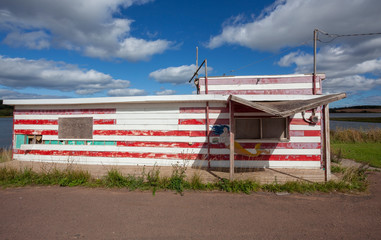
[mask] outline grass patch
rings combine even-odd
[[[340,154],[340,158],[352,159],[358,162],[369,164],[370,166],[375,167],[381,168],[381,143],[334,143],[330,145],[334,153]]]
[[[334,173],[344,173],[346,169],[347,168],[342,167],[338,165],[331,165],[331,172]]]
[[[377,123],[381,123],[381,117],[362,117],[354,118],[356,117],[349,118],[351,117],[344,118],[346,117],[341,117],[339,118],[330,118],[330,120],[337,121],[341,121],[358,122],[362,122]]]
[[[46,171],[38,172],[33,171],[31,168],[26,168],[18,170],[13,168],[2,167],[0,170],[0,185],[6,187],[12,186],[14,187],[30,185],[48,185],[71,186],[84,186],[93,180],[89,172],[81,170],[75,170],[69,169],[63,170],[53,169],[47,172]]]
[[[154,194],[159,190],[171,190],[182,195],[185,190],[195,190],[208,191],[213,190],[236,193],[244,193],[248,194],[259,191],[276,192],[295,192],[299,193],[314,192],[332,192],[336,191],[343,192],[361,192],[366,190],[368,185],[364,169],[341,169],[343,176],[342,180],[338,181],[331,181],[323,183],[312,183],[303,181],[293,182],[289,182],[282,184],[275,182],[271,184],[261,184],[255,181],[249,180],[239,180],[231,181],[224,179],[211,183],[202,183],[200,175],[194,174],[188,181],[185,174],[186,166],[174,165],[171,177],[161,177],[159,168],[155,167],[147,173],[143,172],[140,176],[130,175],[125,176],[115,168],[108,171],[107,175],[100,179],[95,179],[86,171],[74,169],[59,170],[55,168],[46,171],[36,172],[30,168],[18,169],[4,167],[0,168],[0,186],[7,187],[13,187],[31,185],[43,185],[74,186],[96,187],[117,188],[124,188],[132,191],[137,189],[142,190],[150,190]]]
[[[331,146],[332,152],[331,154],[333,163],[339,161],[343,158],[355,160],[355,161],[368,164],[373,167],[381,167],[381,128],[376,128],[368,130],[356,129],[341,129],[335,130],[330,132],[331,140]]]

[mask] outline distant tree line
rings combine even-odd
[[[342,107],[338,108],[330,108],[330,112],[333,113],[340,112],[344,110],[349,110],[360,109],[364,109],[364,111],[365,113],[367,109],[381,109],[381,106],[377,105],[361,105],[359,106]]]
[[[3,104],[3,100],[0,100],[0,117],[9,116],[13,116],[13,108],[12,106],[4,105]]]

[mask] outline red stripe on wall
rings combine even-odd
[[[206,131],[165,131],[145,130],[94,130],[93,133],[95,135],[107,135],[105,136],[113,135],[134,136],[192,136],[190,137],[206,136]]]
[[[175,159],[198,160],[202,160],[206,159],[206,154],[196,154],[182,153],[178,154],[156,153],[141,153],[127,152],[105,151],[76,151],[54,150],[16,150],[15,153],[20,154],[42,155],[63,156],[72,156],[95,157],[104,157],[127,158],[146,158],[169,159]],[[320,155],[261,155],[257,157],[249,157],[241,155],[235,155],[235,160],[270,161],[320,161]],[[211,155],[211,160],[229,160],[229,154],[217,155]]]
[[[112,114],[116,113],[116,109],[73,109],[53,110],[17,110],[17,109],[13,112],[17,115],[59,115],[57,114],[64,115],[83,114]]]
[[[291,118],[290,123],[292,125],[310,125],[312,126],[317,125],[321,125],[321,121],[319,120],[317,124],[312,124],[308,123],[302,119],[295,118]]]
[[[243,148],[248,149],[255,148],[256,144],[260,143],[260,149],[319,149],[321,148],[321,144],[319,143],[287,143],[286,142],[280,143],[267,143],[253,142],[251,143],[240,143],[240,144]]]
[[[39,120],[33,119],[15,119],[14,122],[15,124],[19,124],[36,125],[58,125],[58,120],[49,120],[37,119]],[[115,124],[117,120],[113,119],[94,119],[94,124],[96,125]]]
[[[28,119],[15,119],[14,122],[14,124],[20,124],[37,125],[56,125],[58,124],[58,120],[46,120],[38,119],[40,120]]]
[[[198,148],[207,147],[207,143],[196,143],[172,142],[154,142],[132,141],[118,141],[117,146],[140,147],[162,147],[185,148]],[[321,144],[319,143],[260,143],[260,149],[321,149]],[[247,149],[251,148],[255,148],[255,146],[260,142],[254,142],[250,143],[240,143],[241,146]],[[218,143],[220,144],[211,144],[211,149],[221,149],[228,148],[224,144]]]
[[[206,155],[202,154],[184,154],[182,153],[178,154],[156,153],[140,153],[128,152],[106,151],[76,151],[54,150],[18,150],[14,153],[21,154],[42,155],[65,156],[72,156],[95,157],[104,157],[127,158],[147,158],[170,159],[184,159],[189,160],[204,159]]]
[[[116,124],[116,120],[114,119],[94,119],[94,124],[97,125],[112,125]]]
[[[205,107],[180,107],[180,113],[205,113]],[[227,108],[209,107],[209,113],[227,113],[229,112],[228,108]]]
[[[14,132],[14,134],[18,134],[31,135],[58,135],[58,131],[56,130],[36,130],[20,129],[15,129]]]
[[[210,90],[209,89],[208,94],[223,94],[244,95],[312,95],[312,86],[311,89],[282,89],[262,90]],[[202,91],[199,93],[204,94],[206,92]]]
[[[178,122],[179,125],[204,125],[206,124],[206,120],[204,119],[179,119]],[[209,119],[209,125],[228,125],[229,123],[229,119]]]
[[[321,136],[321,131],[319,130],[290,130],[289,132],[290,136]]]
[[[146,142],[138,141],[118,141],[117,144],[117,146],[136,147],[164,147],[183,148],[198,148],[207,147],[207,143],[195,143],[175,142]]]
[[[244,84],[250,85],[254,85],[273,84],[277,84],[298,83],[311,83],[312,85],[312,76],[307,76],[305,77],[299,77],[277,78],[234,78],[218,79],[208,78],[208,85],[234,85],[239,84],[246,85]],[[201,77],[200,82],[201,85],[205,85],[205,79]],[[317,76],[317,80],[319,79]]]

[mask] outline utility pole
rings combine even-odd
[[[198,47],[196,47],[196,70],[198,67]],[[196,78],[198,78],[198,72],[196,75]]]
[[[312,88],[313,92],[313,95],[317,94],[316,93],[316,73],[317,75],[316,70],[316,52],[317,38],[317,34],[319,30],[318,29],[314,29],[313,35],[314,45],[313,63],[313,90]]]

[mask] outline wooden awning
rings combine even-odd
[[[236,96],[232,95],[228,96],[230,101],[247,106],[267,113],[275,116],[282,117],[287,117],[294,114],[319,107],[320,106],[325,105],[332,102],[337,101],[346,97],[346,93],[341,93],[337,94],[323,95],[319,97],[307,100],[291,100],[287,101],[267,102],[252,102]]]

